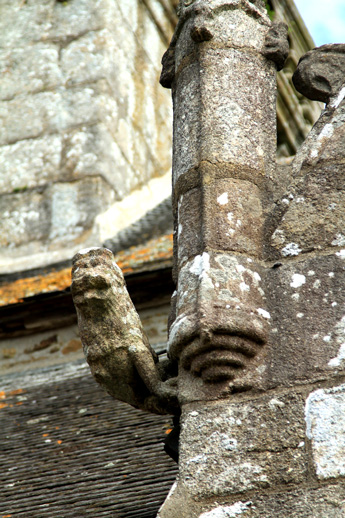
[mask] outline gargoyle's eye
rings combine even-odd
[[[187,7],[191,5],[195,0],[184,0],[184,6]]]

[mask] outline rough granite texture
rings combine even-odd
[[[160,57],[169,40],[173,26],[158,0],[151,0],[146,4],[138,0],[123,2],[108,0],[58,2],[54,0],[3,0],[1,4],[0,37],[0,165],[2,173],[0,181],[0,202],[7,217],[2,218],[1,234],[6,242],[1,243],[2,271],[31,267],[37,253],[37,265],[41,265],[44,253],[46,264],[57,259],[52,251],[60,251],[60,259],[68,259],[83,245],[100,244],[104,238],[113,236],[118,228],[117,220],[99,223],[98,217],[152,178],[162,176],[170,172],[171,112],[169,96],[158,84]],[[59,197],[68,208],[69,225],[57,218],[51,191],[57,184],[61,185]],[[142,215],[139,207],[127,216],[130,222]],[[85,217],[82,206],[91,204],[89,215]],[[161,201],[170,193],[168,189],[161,193]],[[84,182],[88,187],[81,193],[80,184]],[[56,231],[62,239],[58,244],[55,240]],[[16,207],[16,214],[11,218],[12,206]],[[107,227],[105,236],[101,224]]]
[[[275,77],[276,69],[272,51],[269,60],[264,54],[273,41],[286,52],[286,30],[272,25],[262,5],[249,2],[205,2],[180,4],[180,18],[167,54],[163,61],[163,78],[170,75],[174,109],[173,167],[173,203],[175,218],[174,278],[177,285],[176,305],[172,314],[169,335],[169,354],[179,362],[179,394],[181,402],[216,398],[232,390],[242,390],[261,383],[257,377],[262,348],[267,340],[267,314],[264,291],[260,283],[261,277],[252,259],[261,260],[264,216],[263,195],[268,175],[272,172],[275,154]],[[170,70],[173,58],[175,69]],[[244,369],[251,375],[243,375]]]
[[[303,144],[291,166],[280,169],[274,166],[274,67],[262,57],[274,60],[278,69],[285,44],[276,45],[284,29],[263,21],[262,2],[183,2],[175,43],[163,61],[163,82],[172,87],[174,104],[174,145],[173,172],[175,227],[176,231],[174,279],[177,285],[169,334],[170,355],[179,361],[179,399],[182,408],[179,467],[177,481],[158,514],[159,518],[283,517],[314,518],[342,517],[344,513],[344,413],[345,337],[343,284],[345,254],[343,185],[345,92],[343,68],[338,66],[343,58],[344,45],[331,45],[310,52],[302,59],[294,77],[300,91],[318,100],[328,100],[327,107]],[[236,19],[234,36],[223,27],[228,16]],[[174,49],[175,69],[170,68]],[[253,48],[247,48],[250,33]]]

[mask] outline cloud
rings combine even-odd
[[[345,5],[344,0],[313,0],[295,0],[295,3],[303,19],[317,46],[327,43],[345,43]]]

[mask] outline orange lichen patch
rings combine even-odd
[[[82,345],[81,340],[75,339],[73,339],[68,342],[68,343],[62,350],[62,352],[64,355],[75,352],[79,351],[82,347]]]
[[[62,442],[62,440],[57,440],[57,443],[60,445]]]
[[[152,269],[153,265],[155,267],[162,265],[162,263],[166,266],[171,263],[173,250],[173,238],[172,234],[161,236],[162,237],[152,239],[147,242],[145,246],[134,246],[127,250],[118,253],[115,257],[115,259],[118,265],[122,270],[124,274],[129,273],[143,271]]]
[[[166,430],[165,433],[166,434],[170,434],[172,432],[172,428],[170,428]]]
[[[57,272],[55,271],[42,275],[17,280],[10,283],[3,284],[0,288],[0,306],[18,303],[23,301],[23,299],[32,296],[42,293],[47,293],[57,291],[61,291],[69,287],[71,283],[71,272],[70,268],[66,268]]]
[[[4,391],[0,391],[0,400],[3,400],[7,398],[8,397],[18,395],[26,392],[25,390],[21,389],[16,389],[7,393]],[[0,403],[0,409],[7,407],[7,406],[12,407],[13,407],[13,404],[4,403]],[[21,405],[24,403],[20,402],[16,402],[16,405]]]
[[[115,260],[122,270],[124,274],[144,272],[158,268],[171,266],[173,250],[173,235],[169,234],[147,241],[145,245],[141,245],[132,247],[115,255]],[[0,286],[0,306],[3,306],[20,303],[26,298],[45,293],[50,293],[56,291],[62,291],[70,287],[71,281],[71,269],[70,267],[57,271],[52,271],[48,273],[31,277],[16,280],[10,283],[5,283]]]
[[[42,437],[47,437],[50,435],[47,433],[43,434],[42,433]]]
[[[16,395],[21,394],[25,392],[24,390],[20,388],[21,389],[16,389],[9,392],[9,395]]]

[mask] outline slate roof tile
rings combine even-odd
[[[176,476],[178,466],[164,453],[162,442],[172,423],[170,416],[157,416],[145,413],[113,399],[102,391],[88,373],[81,376],[19,389],[0,392],[0,482],[1,488],[0,517],[21,518],[80,518],[90,516],[102,518],[154,518],[166,496]]]

